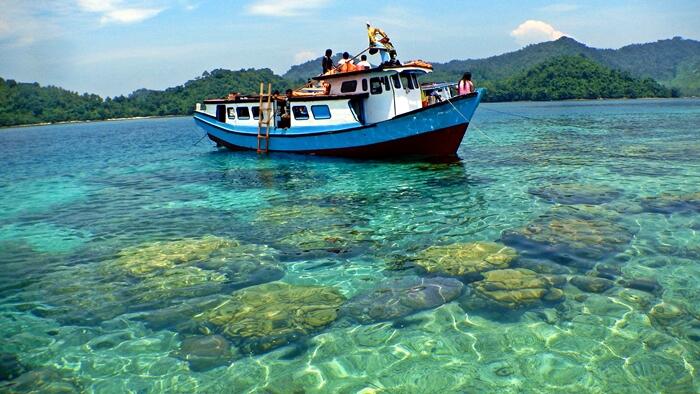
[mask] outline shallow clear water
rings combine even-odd
[[[363,161],[277,154],[266,156],[217,149],[205,140],[193,146],[202,134],[189,118],[120,121],[1,130],[0,140],[0,389],[20,391],[91,392],[621,392],[700,392],[700,100],[643,100],[592,102],[485,104],[479,108],[455,163]],[[487,268],[470,276],[428,269],[420,263],[429,250],[450,257],[449,250],[471,242],[495,242],[514,249],[518,256],[498,268],[524,268],[546,295],[509,290],[514,302],[495,301]],[[606,279],[596,288],[594,277]]]

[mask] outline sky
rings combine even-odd
[[[592,0],[588,1],[502,0],[384,1],[346,0],[0,0],[0,78],[58,86],[81,93],[85,92],[108,96],[126,95],[139,88],[160,89],[179,85],[211,69],[269,68],[281,75],[293,65],[321,56],[327,47],[339,52],[356,53],[367,47],[365,22],[369,21],[387,32],[396,47],[401,60],[420,59],[439,62],[455,59],[482,58],[516,50],[528,44],[552,40],[566,35],[595,48],[616,48],[633,43],[651,42],[676,36],[700,40],[700,0]]]

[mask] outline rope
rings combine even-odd
[[[461,112],[454,105],[448,97],[446,101],[450,102],[449,103],[456,112],[468,123],[470,123],[470,119],[469,119]],[[498,143],[483,132],[475,126],[471,125],[473,129],[481,134],[486,138],[492,142],[498,145]]]
[[[502,114],[508,115],[525,119],[536,122],[549,123],[547,124],[558,126],[572,127],[572,125],[567,123],[535,118],[520,114],[503,111],[495,110],[490,108],[482,107],[481,110],[484,110]]]
[[[206,132],[198,141],[193,144],[193,146],[195,146],[200,142],[206,137],[207,137],[207,136]]]

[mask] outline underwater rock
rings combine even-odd
[[[609,289],[614,286],[614,282],[606,279],[594,277],[584,276],[573,276],[569,281],[572,285],[576,286],[580,290],[592,293],[601,293]]]
[[[614,281],[623,274],[620,269],[616,267],[599,265],[595,267],[595,270],[590,272],[590,275],[593,276]]]
[[[646,211],[665,214],[678,213],[685,213],[700,212],[700,192],[678,195],[665,193],[659,196],[649,197],[646,198],[641,201],[641,205]]]
[[[277,261],[278,251],[264,245],[242,244],[235,241],[212,237],[199,238],[163,243],[156,243],[122,255],[117,261],[108,264],[121,268],[121,272],[129,276],[137,276],[138,282],[129,284],[124,292],[127,298],[131,310],[161,308],[181,298],[199,297],[281,279],[285,271]],[[154,260],[140,260],[136,257],[155,255]],[[201,250],[192,250],[193,246],[201,247]],[[155,252],[157,250],[164,251],[162,255]]]
[[[385,281],[366,294],[361,294],[351,299],[343,309],[345,313],[364,324],[373,322],[396,319],[406,316],[421,310],[434,308],[451,301],[460,295],[464,287],[463,283],[453,278],[432,277],[434,278],[405,277]]]
[[[485,279],[472,283],[477,293],[490,299],[507,308],[514,309],[524,305],[531,304],[541,300],[546,297],[550,300],[560,300],[564,295],[560,289],[553,289],[552,284],[548,279],[532,271],[526,269],[516,268],[490,271],[482,273]]]
[[[637,278],[633,279],[622,279],[617,283],[624,287],[644,291],[653,294],[659,293],[662,289],[661,285],[653,278]]]
[[[625,288],[620,290],[617,294],[620,298],[632,304],[641,310],[646,310],[654,299],[654,296],[646,292],[641,291],[633,289],[629,289]]]
[[[559,318],[558,314],[556,309],[551,308],[547,308],[539,312],[538,315],[540,317],[548,324],[554,324],[558,322]]]
[[[531,270],[541,274],[571,274],[572,272],[571,268],[553,262],[541,260],[536,260],[524,258],[519,258],[516,265],[511,268],[523,268]]]
[[[151,310],[137,314],[133,318],[137,320],[144,321],[148,327],[154,330],[159,330],[169,328],[175,328],[178,332],[193,333],[199,333],[200,328],[197,323],[192,321],[192,317],[204,310],[211,308],[220,304],[228,297],[224,296],[213,296],[196,299],[190,299],[165,308]]]
[[[54,319],[64,325],[95,325],[114,318],[127,312],[126,298],[123,292],[125,287],[124,283],[92,277],[90,272],[78,270],[79,271],[61,272],[47,277],[47,279],[36,284],[42,287],[40,290],[51,302],[35,307],[31,313],[41,317]]]
[[[15,354],[5,353],[0,353],[0,381],[11,380],[24,373],[25,369]]]
[[[277,282],[253,286],[234,292],[231,297],[213,308],[196,315],[194,319],[201,323],[213,325],[217,331],[233,339],[241,342],[238,347],[245,352],[254,353],[264,352],[321,329],[335,320],[339,309],[345,299],[335,288],[318,286],[300,286]]]
[[[686,365],[683,358],[666,355],[661,352],[639,352],[627,360],[628,370],[635,380],[641,382],[647,390],[654,392],[667,392],[672,393],[693,392],[685,389],[692,387],[693,375],[686,369]]]
[[[224,283],[228,280],[227,276],[215,271],[205,270],[195,267],[178,267],[166,270],[157,275],[150,275],[128,289],[128,293],[134,295],[134,300],[140,305],[134,305],[135,308],[142,309],[147,304],[155,302],[161,302],[181,297],[199,297],[215,293],[221,291]]]
[[[700,320],[691,315],[681,306],[668,302],[661,302],[650,309],[647,315],[653,324],[674,337],[681,338],[685,338],[695,342],[700,342]]]
[[[219,183],[223,184],[233,189],[272,189],[286,191],[290,191],[307,190],[311,187],[318,187],[328,182],[328,177],[323,174],[313,170],[312,168],[297,166],[293,168],[287,168],[278,166],[267,168],[246,168],[242,167],[228,168],[222,173],[218,172],[214,175]]]
[[[416,265],[420,266],[430,273],[444,274],[454,276],[464,276],[497,269],[506,268],[517,256],[515,249],[493,242],[473,242],[471,243],[459,243],[441,246],[432,246],[419,253],[415,258]]]
[[[286,247],[293,247],[304,253],[324,252],[338,254],[350,252],[353,248],[357,247],[364,243],[368,244],[372,242],[367,235],[360,231],[349,228],[339,227],[331,227],[323,229],[314,229],[308,228],[297,231],[280,238],[277,242]]]
[[[197,372],[207,371],[211,369],[229,364],[233,356],[231,345],[227,339],[220,335],[208,335],[206,336],[200,336],[190,337],[183,340],[178,351],[174,355],[179,358],[188,362],[191,370]]]
[[[563,299],[565,295],[563,291],[564,290],[562,290],[558,288],[551,288],[542,298],[543,300],[548,301],[557,301]]]
[[[191,238],[174,241],[162,241],[144,244],[119,251],[117,260],[110,266],[120,270],[132,276],[138,277],[147,275],[159,270],[174,268],[179,265],[183,265],[205,260],[217,250],[239,246],[238,242],[214,236],[207,236],[199,238]]]
[[[652,321],[656,322],[661,325],[667,325],[671,324],[678,319],[683,317],[688,314],[679,306],[671,303],[662,302],[652,307],[647,315]]]
[[[534,188],[530,188],[528,192],[549,202],[569,205],[580,204],[590,204],[594,205],[607,203],[612,201],[621,195],[621,191],[615,188],[601,185],[570,183],[564,183],[560,184],[553,184],[541,187]]]
[[[0,391],[11,393],[77,393],[84,392],[82,385],[77,379],[63,376],[60,370],[52,367],[45,367],[29,371],[7,382],[0,383]]]
[[[557,206],[524,227],[518,229],[505,231],[502,236],[502,241],[506,244],[527,251],[523,257],[530,258],[549,258],[558,263],[569,265],[578,265],[589,270],[595,266],[596,260],[607,256],[623,249],[633,237],[634,231],[628,229],[618,222],[621,217],[618,213],[594,206],[578,206]],[[563,259],[560,263],[557,259]]]
[[[198,267],[217,271],[226,275],[226,289],[232,289],[241,288],[253,285],[274,281],[280,279],[284,276],[284,269],[278,262],[279,251],[264,245],[242,244],[235,247],[227,249],[221,253],[197,265]]]

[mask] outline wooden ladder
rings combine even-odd
[[[264,92],[264,83],[261,81],[260,86],[258,123],[257,144],[257,153],[268,153],[269,149],[270,127],[272,120],[271,111],[272,113],[271,94],[271,83],[268,83],[267,95]],[[262,106],[266,97],[266,107]],[[263,134],[263,124],[265,126],[265,130]],[[264,140],[264,144],[260,142]]]

